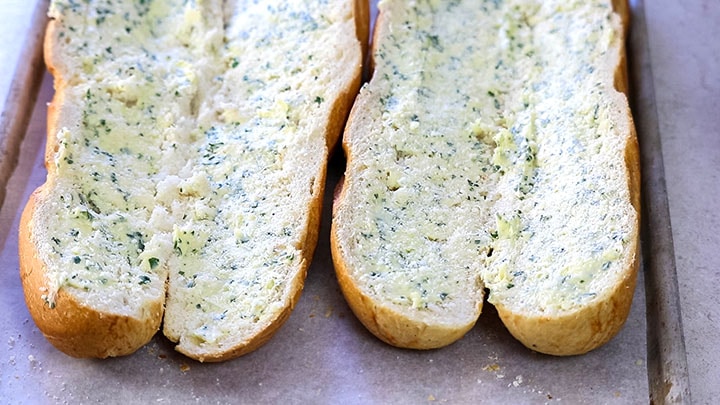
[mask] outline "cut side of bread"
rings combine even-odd
[[[628,7],[605,0],[583,1],[396,1],[381,2],[374,36],[372,80],[361,91],[350,116],[343,143],[348,160],[345,176],[334,203],[331,243],[337,277],[349,304],[363,324],[381,339],[396,346],[423,349],[442,347],[459,339],[472,327],[480,314],[485,289],[510,332],[526,346],[540,352],[557,355],[581,354],[604,344],[622,328],[629,310],[637,271],[639,223],[639,170],[637,143],[626,97],[624,44]]]
[[[77,357],[125,356],[146,343],[163,324],[164,332],[183,354],[201,361],[222,361],[247,353],[264,343],[289,315],[300,294],[317,239],[328,152],[337,139],[360,82],[363,35],[367,35],[367,5],[362,2],[242,1],[189,2],[172,0],[116,3],[104,0],[81,2],[53,0],[45,47],[47,65],[54,75],[56,93],[48,116],[47,181],[32,196],[23,213],[20,230],[20,269],[28,307],[39,328],[58,349]]]
[[[199,107],[198,126],[206,131],[193,145],[194,153],[188,178],[179,178],[172,201],[183,206],[187,217],[177,220],[172,233],[176,253],[169,262],[170,273],[164,332],[170,339],[179,341],[178,350],[190,356],[209,360],[242,354],[264,342],[273,328],[287,318],[299,296],[317,238],[329,145],[334,145],[358,87],[361,62],[360,44],[357,40],[353,4],[347,1],[330,5],[320,2],[248,2],[226,3],[226,39],[221,48],[221,65],[229,67],[220,83]]]

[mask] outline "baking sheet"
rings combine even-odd
[[[0,93],[0,97],[6,97],[0,106],[0,207],[2,207],[5,196],[6,186],[17,162],[22,136],[26,131],[36,99],[43,71],[42,48],[42,43],[46,18],[47,0],[33,2],[35,8],[31,17],[30,26],[18,59],[19,63],[15,67],[10,83],[7,95]]]
[[[19,403],[171,402],[232,403],[424,403],[431,402],[468,403],[646,403],[657,380],[675,376],[676,371],[665,369],[658,373],[648,368],[648,342],[657,331],[648,329],[644,275],[646,269],[642,267],[629,319],[620,333],[608,344],[583,356],[560,358],[542,355],[527,350],[510,336],[489,304],[477,324],[463,339],[446,348],[429,351],[398,350],[381,342],[365,330],[346,305],[335,279],[329,248],[330,195],[343,169],[342,153],[337,153],[330,163],[324,213],[319,241],[302,297],[289,320],[265,346],[239,359],[219,364],[200,364],[174,352],[172,344],[160,334],[130,357],[104,360],[73,359],[54,349],[39,332],[26,309],[18,273],[17,230],[19,215],[29,194],[45,180],[42,157],[44,151],[46,106],[52,96],[51,78],[45,74],[39,95],[0,214],[0,290],[0,402]],[[646,45],[642,1],[633,2],[633,57]],[[655,108],[647,87],[635,86],[634,91],[647,91],[638,98],[647,101],[639,108]],[[633,74],[636,80],[650,80],[650,75]],[[638,116],[651,121],[652,115],[643,110]],[[646,66],[632,57],[633,67]],[[659,404],[666,397],[653,396]],[[648,296],[653,300],[657,293],[651,290]]]

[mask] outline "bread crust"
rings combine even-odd
[[[48,281],[46,275],[47,265],[37,256],[33,236],[34,223],[33,218],[37,202],[44,197],[44,189],[41,185],[30,197],[21,217],[19,232],[19,251],[20,273],[26,304],[36,324],[48,341],[61,351],[73,357],[105,358],[126,355],[132,353],[149,341],[158,330],[163,312],[163,302],[159,300],[151,303],[142,313],[144,317],[138,318],[99,311],[82,304],[73,296],[61,288],[56,296],[54,307],[50,307],[42,297],[48,289]]]
[[[604,297],[579,310],[558,315],[538,315],[516,312],[501,304],[495,304],[501,319],[511,334],[529,348],[535,351],[558,356],[576,355],[588,352],[606,343],[619,332],[627,318],[631,305],[637,279],[640,209],[640,170],[637,138],[627,99],[628,85],[627,62],[624,44],[627,36],[629,20],[629,8],[626,0],[612,0],[614,11],[619,15],[622,23],[621,39],[608,67],[608,74],[617,92],[611,95],[614,99],[612,104],[619,107],[613,114],[612,120],[626,136],[624,156],[626,165],[626,178],[632,207],[635,215],[634,232],[630,237],[628,249],[631,253],[625,261],[620,282]],[[425,349],[444,346],[462,337],[469,329],[447,329],[422,325],[390,309],[380,306],[363,293],[350,276],[342,246],[338,238],[334,211],[331,235],[331,251],[339,284],[350,307],[361,322],[378,338],[392,345],[406,348]],[[336,207],[344,198],[345,182],[348,178],[342,178],[337,188],[334,203]],[[380,12],[373,35],[373,49],[376,45],[383,16]],[[350,128],[353,118],[363,113],[356,103],[352,111],[346,128]],[[343,143],[348,162],[352,161],[353,157],[348,144]],[[371,58],[371,74],[375,67]]]

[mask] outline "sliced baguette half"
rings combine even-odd
[[[511,333],[531,350],[557,355],[581,354],[604,344],[618,332],[626,320],[631,303],[637,271],[639,227],[639,167],[636,137],[626,97],[625,50],[628,5],[606,1],[397,1],[381,2],[374,35],[372,80],[361,91],[350,116],[343,143],[348,160],[345,175],[334,204],[331,244],[337,276],[348,303],[364,325],[382,340],[397,346],[424,349],[440,347],[458,340],[472,327],[481,311],[484,290]]]
[[[367,35],[367,5],[359,1],[324,3],[293,1],[221,1],[187,2],[179,0],[116,3],[106,0],[83,2],[56,0],[51,3],[45,47],[46,62],[55,79],[56,93],[48,113],[47,181],[31,195],[20,224],[20,271],[28,307],[37,325],[53,345],[71,356],[100,358],[130,354],[150,340],[164,320],[164,332],[184,355],[202,361],[228,360],[261,346],[288,317],[300,294],[317,238],[328,152],[337,140],[360,81],[363,35]]]

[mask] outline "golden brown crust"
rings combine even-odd
[[[54,55],[55,46],[53,44],[58,23],[54,20],[50,20],[47,26],[44,41],[44,59],[48,70],[53,77],[53,84],[55,89],[55,93],[48,107],[47,126],[47,138],[44,163],[48,173],[48,177],[52,176],[55,168],[50,163],[58,147],[56,139],[59,106],[61,102],[60,99],[64,93],[64,79],[56,67]]]
[[[58,73],[55,61],[55,54],[56,48],[54,42],[56,36],[55,33],[58,28],[59,30],[58,23],[52,17],[48,23],[45,34],[43,48],[44,57],[45,63],[49,71],[53,76],[55,78],[60,79],[60,75]]]
[[[630,16],[629,6],[627,0],[614,0],[613,5],[616,12],[620,15],[623,25],[623,35],[620,41],[621,45],[617,50],[618,64],[615,70],[615,89],[624,94],[622,102],[626,107],[626,111],[624,111],[629,128],[626,129],[627,139],[625,154],[625,161],[628,172],[627,174],[631,199],[631,202],[637,214],[639,225],[641,212],[641,177],[639,149],[637,135],[631,111],[628,105],[629,92],[630,88],[629,79],[626,48],[627,38],[629,32]]]
[[[368,0],[354,0],[354,17],[356,24],[356,38],[360,41],[363,58],[367,55],[368,47],[368,39],[370,27],[370,5]]]
[[[73,357],[87,357],[102,358],[126,355],[135,351],[149,341],[157,331],[162,318],[163,306],[161,301],[154,302],[145,312],[146,317],[142,319],[101,312],[81,304],[73,296],[61,288],[58,292],[53,309],[42,299],[47,290],[48,282],[46,278],[46,264],[37,256],[33,241],[33,217],[37,201],[43,197],[44,188],[42,186],[31,195],[22,215],[19,230],[19,249],[20,275],[24,290],[26,303],[30,313],[38,327],[45,336],[56,348]]]

